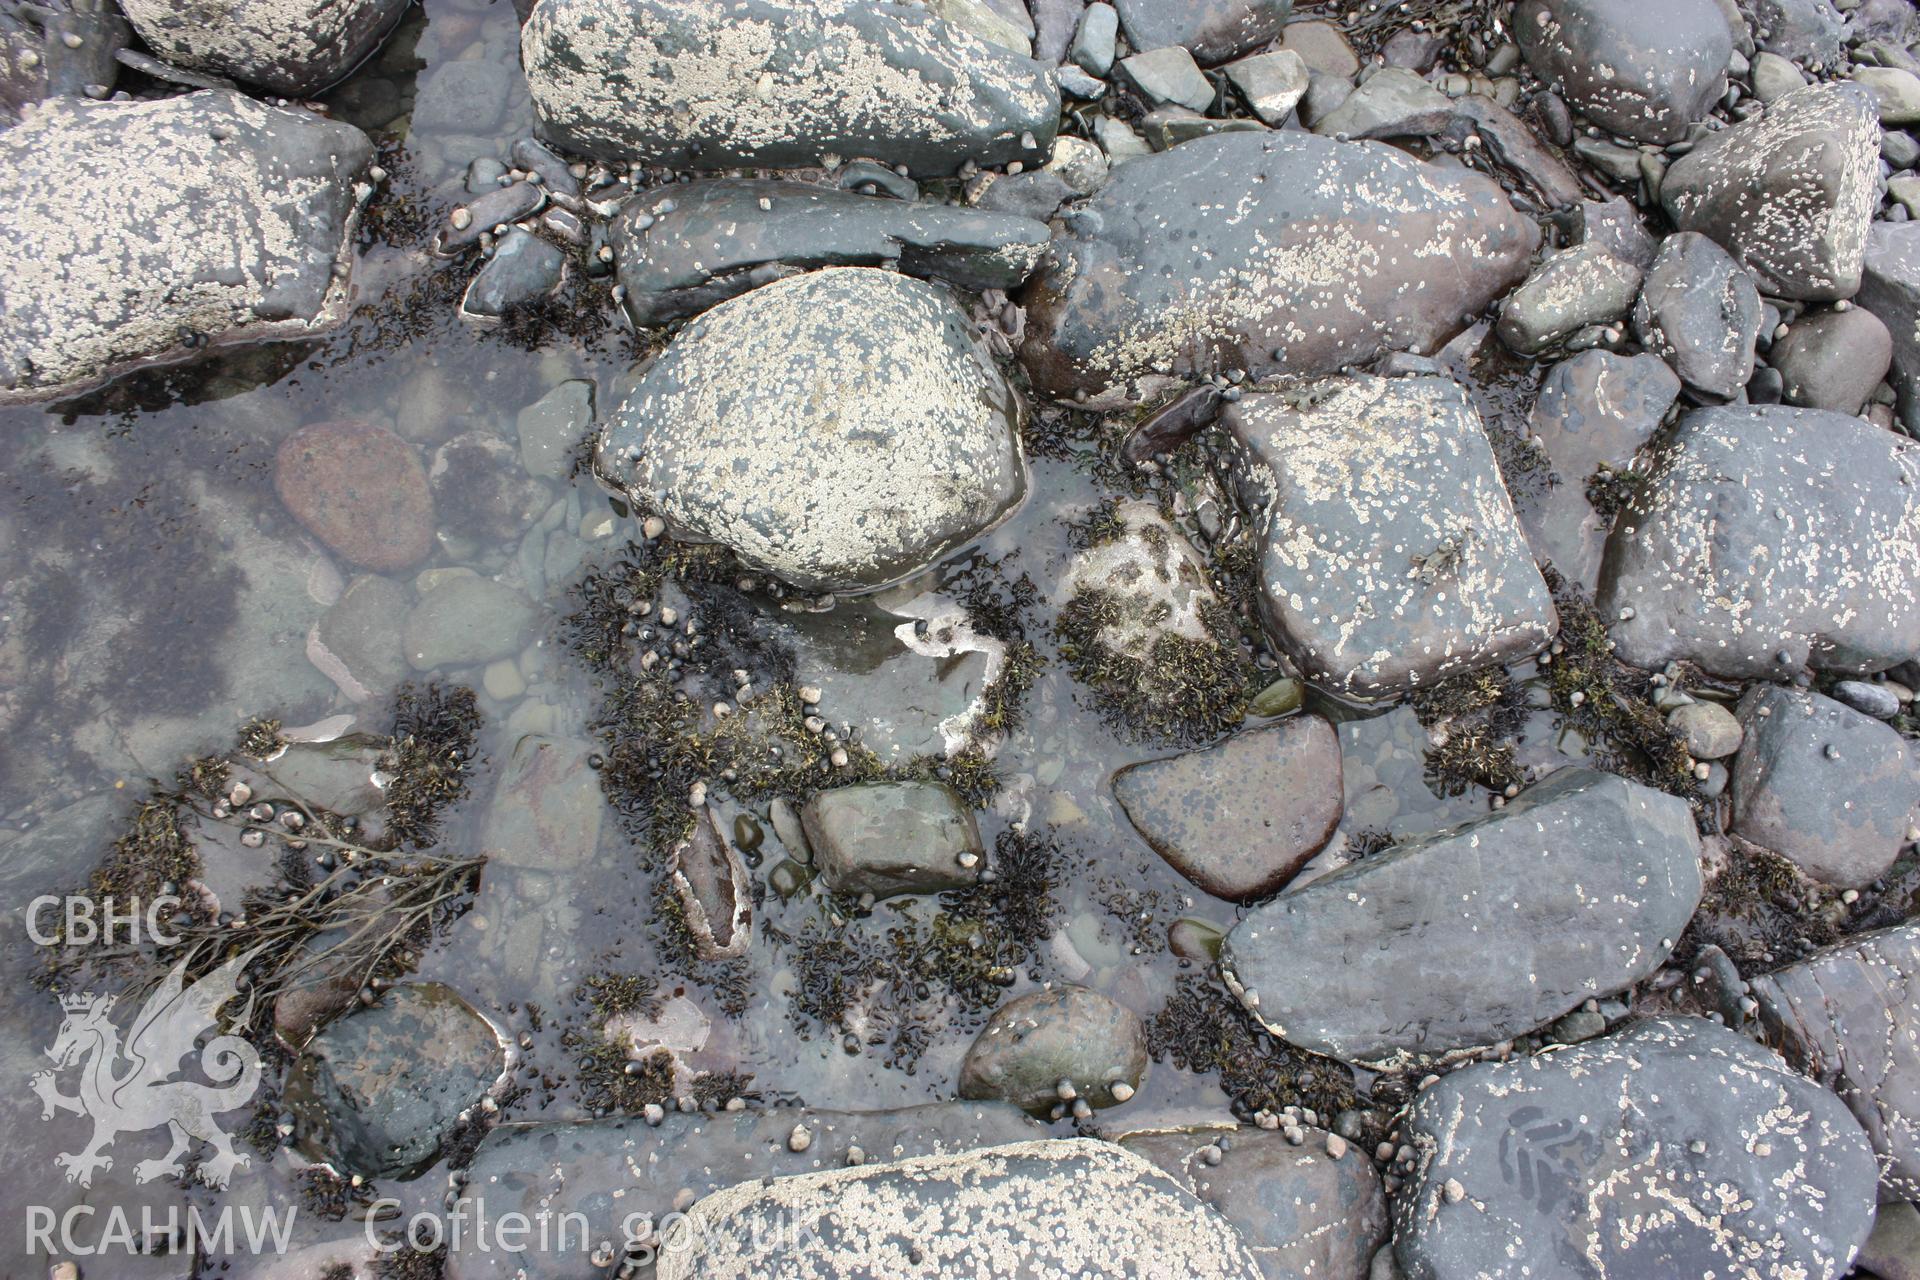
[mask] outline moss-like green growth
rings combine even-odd
[[[588,1006],[596,1023],[603,1023],[613,1017],[632,1013],[646,1019],[655,1019],[661,1014],[663,1003],[658,994],[658,982],[650,976],[642,974],[602,973],[590,975],[584,981],[578,995]]]
[[[1839,940],[1841,934],[1830,907],[1832,894],[1805,878],[1788,858],[1734,839],[1725,846],[1725,862],[1709,880],[1700,906],[1674,950],[1679,962],[1686,963],[1708,942],[1719,946],[1743,971],[1773,969]]]
[[[1307,1053],[1269,1034],[1216,979],[1189,974],[1178,977],[1173,995],[1148,1023],[1148,1047],[1154,1058],[1200,1074],[1216,1073],[1236,1117],[1248,1122],[1260,1111],[1276,1112],[1287,1106],[1307,1107],[1328,1118],[1357,1105],[1352,1074],[1343,1064]]]
[[[282,723],[276,719],[256,718],[242,726],[236,738],[235,750],[240,754],[260,761],[268,760],[279,753],[286,745],[286,740],[281,734]]]
[[[1059,612],[1054,629],[1059,652],[1077,679],[1093,693],[1097,708],[1113,726],[1137,740],[1174,743],[1202,743],[1241,723],[1254,689],[1256,671],[1239,646],[1239,629],[1230,611],[1213,601],[1199,606],[1207,640],[1171,633],[1155,635],[1144,657],[1118,651],[1103,639],[1122,621],[1126,606],[1116,593],[1090,588],[1074,595]]]
[[[1460,674],[1416,695],[1412,703],[1421,724],[1430,730],[1430,742],[1425,752],[1427,785],[1438,795],[1460,796],[1476,785],[1497,793],[1525,783],[1511,739],[1524,722],[1526,713],[1521,694],[1504,671],[1496,668]]]
[[[447,688],[435,683],[424,687],[408,684],[396,693],[390,747],[381,760],[381,769],[393,777],[385,795],[389,814],[386,827],[395,848],[422,848],[437,840],[437,817],[443,809],[466,794],[481,717],[473,690],[463,687]]]

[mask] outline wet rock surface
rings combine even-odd
[[[1682,656],[1724,676],[1759,677],[1809,665],[1857,673],[1887,668],[1920,647],[1920,595],[1908,571],[1920,533],[1920,459],[1909,441],[1857,419],[1820,411],[1771,407],[1699,409],[1687,415],[1660,450],[1645,489],[1617,517],[1601,582],[1599,604],[1624,659],[1650,668]]]
[[[406,11],[404,0],[312,0],[236,7],[213,0],[130,0],[121,7],[141,40],[167,61],[182,67],[237,79],[271,93],[292,97],[312,97],[344,77],[378,47]]]
[[[1649,975],[1664,962],[1700,898],[1700,844],[1684,803],[1614,776],[1568,768],[1527,790],[1501,810],[1463,826],[1388,849],[1258,907],[1229,933],[1221,954],[1221,968],[1247,1008],[1277,1035],[1308,1050],[1356,1062],[1404,1062],[1484,1046],[1530,1031],[1590,999],[1612,994]]]
[[[977,344],[965,317],[939,288],[877,270],[845,267],[778,282],[714,308],[663,353],[609,423],[600,448],[604,468],[677,526],[727,545],[797,586],[825,590],[878,585],[920,569],[992,525],[1024,491],[1023,465],[1014,431],[1020,412],[1015,394]]]
[[[1648,274],[1633,313],[1634,331],[1649,352],[1663,358],[1696,396],[1718,403],[1740,396],[1754,372],[1756,343],[1763,320],[1761,300],[1753,277],[1711,239],[1696,233],[1681,233],[1666,238]]]
[[[435,512],[426,473],[415,450],[391,430],[373,424],[343,421],[310,425],[290,436],[277,451],[273,483],[282,501],[299,522],[330,549],[355,566],[382,572],[402,571],[419,563],[431,551]]]
[[[1522,1063],[1476,1065],[1452,1074],[1420,1096],[1408,1124],[1417,1173],[1395,1203],[1395,1258],[1409,1280],[1465,1276],[1699,1274],[1758,1266],[1810,1276],[1840,1277],[1872,1226],[1875,1174],[1866,1136],[1838,1100],[1749,1040],[1703,1019],[1661,1019]]]
[[[876,8],[852,1],[736,0],[694,9],[665,0],[557,0],[537,6],[522,33],[522,53],[536,108],[549,139],[571,150],[607,159],[705,168],[814,166],[827,157],[867,156],[930,176],[950,176],[969,160],[982,164],[1044,160],[1057,127],[1059,94],[1040,64],[915,7]]]
[[[358,208],[356,181],[371,156],[371,144],[358,130],[299,111],[267,106],[232,94],[212,92],[147,103],[97,103],[79,99],[50,99],[22,124],[0,134],[0,165],[9,174],[10,214],[0,235],[0,253],[18,266],[0,281],[0,404],[54,397],[140,365],[178,359],[212,342],[299,338],[323,333],[343,321],[351,234]],[[227,197],[244,191],[245,204]]]
[[[1632,0],[1523,0],[1513,12],[1513,33],[1529,65],[1576,110],[1610,132],[1647,142],[1666,143],[1680,140],[1726,90],[1726,68],[1733,54],[1732,34],[1716,0],[1683,0],[1664,9],[1658,22],[1648,22]]]
[[[1509,295],[1502,308],[1498,333],[1510,348],[1523,354],[1536,354],[1588,326],[1623,318],[1641,292],[1642,270],[1615,257],[1589,242],[1551,255],[1525,283]]]
[[[837,892],[883,896],[901,893],[925,893],[968,886],[978,880],[984,852],[973,815],[951,788],[939,783],[899,782],[862,784],[822,791],[802,808],[801,819],[825,882]]]
[[[960,1069],[958,1088],[961,1098],[1006,1101],[1036,1114],[1059,1113],[1081,1099],[1099,1109],[1128,1101],[1138,1089],[1148,1068],[1145,1028],[1138,1016],[1101,994],[1076,985],[1019,997],[996,1010],[968,1051]]]
[[[1785,337],[1775,343],[1769,362],[1781,373],[1783,402],[1793,405],[1857,415],[1889,371],[1892,355],[1892,339],[1886,324],[1870,311],[1855,306],[1844,311],[1826,310],[1795,320]]]
[[[1429,376],[1394,380],[1356,376],[1314,383],[1299,394],[1251,393],[1227,408],[1222,420],[1234,441],[1231,481],[1262,539],[1260,612],[1268,628],[1310,675],[1349,697],[1381,698],[1538,648],[1554,630],[1554,609],[1521,533],[1477,413],[1457,384]]]
[[[1870,231],[1864,258],[1862,285],[1857,298],[1861,307],[1881,320],[1888,329],[1892,346],[1892,382],[1899,393],[1902,419],[1909,426],[1920,421],[1920,224],[1910,223],[1875,223]]]
[[[1246,730],[1207,750],[1128,766],[1115,775],[1112,790],[1132,823],[1162,857],[1208,894],[1234,901],[1250,901],[1277,891],[1330,840],[1343,812],[1339,746],[1332,725],[1317,715],[1302,715],[1271,726]]]
[[[1186,47],[1198,59],[1210,65],[1256,49],[1282,33],[1291,11],[1293,0],[1116,0],[1115,8],[1129,41],[1138,49],[1149,50],[1175,45]]]
[[[1024,293],[1029,333],[1021,355],[1039,390],[1052,395],[1100,391],[1146,374],[1324,373],[1392,349],[1431,350],[1464,327],[1466,320],[1523,275],[1538,237],[1487,179],[1422,164],[1392,149],[1283,132],[1204,138],[1125,165],[1089,203],[1076,233],[1056,239],[1053,255]],[[1351,193],[1360,188],[1384,193],[1378,202],[1358,202]]]

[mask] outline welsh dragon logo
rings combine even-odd
[[[159,1159],[141,1161],[134,1170],[139,1183],[184,1170],[181,1159],[194,1139],[211,1145],[214,1154],[199,1167],[199,1177],[212,1187],[224,1189],[234,1169],[248,1165],[212,1117],[248,1103],[260,1081],[259,1054],[245,1039],[231,1034],[216,1034],[200,1052],[200,1065],[213,1086],[174,1078],[204,1032],[218,1029],[219,1010],[237,994],[238,973],[253,956],[249,952],[188,986],[184,982],[185,960],[175,966],[139,1009],[124,1045],[110,1016],[116,997],[87,995],[61,997],[66,1016],[48,1055],[57,1067],[34,1075],[31,1086],[43,1103],[43,1120],[62,1110],[93,1119],[92,1138],[81,1151],[55,1157],[69,1181],[90,1187],[95,1169],[111,1169],[113,1159],[104,1152],[119,1135],[166,1127],[171,1133],[171,1149]],[[55,1073],[79,1066],[78,1095],[60,1094]]]

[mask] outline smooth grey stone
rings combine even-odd
[[[1030,0],[1029,10],[1035,24],[1034,58],[1045,66],[1057,66],[1065,59],[1085,5],[1085,0]],[[1061,67],[1063,73],[1069,68]]]
[[[1910,431],[1920,422],[1920,224],[1875,222],[1869,232],[1863,267],[1862,285],[1856,299],[1859,306],[1879,318],[1889,331],[1892,343],[1892,382],[1899,394],[1900,415]]]
[[[571,872],[589,863],[595,855],[608,806],[589,761],[598,748],[586,740],[527,734],[515,741],[505,761],[497,767],[497,777],[481,826],[481,842],[494,864],[539,871]]]
[[[1880,134],[1874,97],[1862,87],[1849,84],[1815,84],[1779,99],[1761,116],[1714,134],[1672,164],[1661,187],[1660,200],[1678,229],[1706,233],[1749,268],[1769,296],[1815,301],[1851,297],[1859,288],[1866,237],[1875,202]]]
[[[1761,301],[1754,279],[1730,255],[1706,236],[1683,231],[1664,240],[1633,311],[1633,329],[1647,350],[1665,359],[1693,393],[1708,400],[1723,401],[1735,398],[1753,375],[1756,344],[1762,321]]]
[[[1751,61],[1750,76],[1754,96],[1768,105],[1807,84],[1806,78],[1793,63],[1775,53],[1761,52]]]
[[[1478,415],[1461,386],[1438,376],[1391,379],[1357,375],[1325,379],[1286,393],[1252,392],[1226,407],[1221,419],[1232,441],[1227,476],[1262,545],[1258,604],[1267,632],[1291,654],[1307,678],[1349,699],[1390,698],[1476,667],[1501,663],[1538,649],[1557,629],[1553,604],[1523,536]]]
[[[501,1125],[484,1139],[472,1159],[461,1202],[468,1214],[484,1213],[492,1222],[514,1212],[538,1222],[540,1213],[585,1215],[589,1240],[624,1241],[623,1223],[640,1214],[657,1228],[674,1211],[682,1189],[701,1196],[754,1179],[782,1179],[846,1166],[850,1149],[859,1146],[870,1165],[1042,1138],[1046,1130],[1015,1108],[997,1103],[935,1103],[889,1111],[848,1112],[795,1107],[709,1114],[668,1112],[656,1128],[633,1116],[600,1121]],[[448,1280],[578,1280],[582,1258],[578,1250],[527,1250],[507,1253],[471,1231],[457,1236],[447,1262]],[[797,1127],[804,1127],[812,1138],[800,1152],[789,1141]]]
[[[1861,1250],[1857,1263],[1860,1270],[1880,1280],[1920,1280],[1920,1208],[1907,1201],[1883,1201],[1879,1207],[1873,1232]]]
[[[1099,224],[1063,233],[1024,297],[1029,319],[1021,357],[1041,394],[1099,393],[1151,372],[1193,377],[1243,370],[1252,375],[1331,372],[1390,350],[1435,350],[1524,274],[1540,233],[1514,211],[1496,184],[1481,175],[1424,164],[1384,145],[1343,143],[1290,130],[1205,137],[1127,164],[1086,205]],[[1438,254],[1459,268],[1436,277],[1410,249]]]
[[[1360,62],[1340,25],[1326,20],[1311,19],[1288,23],[1281,36],[1281,47],[1297,53],[1313,72],[1351,83],[1361,69]]]
[[[834,788],[817,793],[801,810],[802,824],[824,883],[834,892],[882,897],[905,893],[922,894],[967,887],[977,882],[984,865],[984,851],[973,814],[950,787],[936,782],[874,782]]]
[[[575,196],[581,193],[580,179],[575,178],[567,161],[535,138],[523,137],[515,140],[511,148],[511,158],[517,167],[539,175],[542,186],[552,193]]]
[[[389,578],[371,573],[354,578],[339,598],[320,619],[308,647],[309,658],[356,703],[386,697],[409,672],[402,637],[402,624],[411,603],[405,588]]]
[[[1775,341],[1768,358],[1783,380],[1782,395],[1787,404],[1857,415],[1891,368],[1893,339],[1886,325],[1873,313],[1859,306],[1844,311],[1822,310],[1803,315],[1790,326],[1787,337]]]
[[[122,0],[121,7],[138,35],[158,56],[183,67],[229,76],[271,94],[294,98],[311,98],[349,74],[372,55],[410,7],[408,0],[282,0],[271,3],[236,5],[224,0]]]
[[[1537,270],[1503,302],[1496,332],[1509,348],[1524,355],[1536,355],[1588,326],[1607,323],[1625,317],[1639,295],[1643,278],[1642,269],[1615,257],[1589,242],[1548,255]]]
[[[1106,81],[1093,76],[1076,66],[1063,66],[1057,76],[1058,83],[1063,92],[1072,97],[1083,100],[1093,100],[1103,97],[1109,89]]]
[[[1754,32],[1761,49],[1780,55],[1806,68],[1818,70],[1839,70],[1845,66],[1844,52],[1847,35],[1846,21],[1830,0],[1750,0]]]
[[[669,1231],[656,1272],[659,1280],[858,1280],[873,1276],[992,1276],[1009,1280],[1048,1280],[1063,1276],[1177,1276],[1200,1280],[1262,1280],[1260,1270],[1230,1225],[1173,1179],[1142,1158],[1095,1139],[1067,1138],[902,1162],[878,1168],[848,1168],[780,1180],[747,1182],[694,1204],[681,1230]],[[879,1272],[874,1259],[903,1259]],[[955,1213],[964,1213],[965,1230],[952,1227]],[[792,1229],[795,1222],[809,1224],[804,1235]]]
[[[1523,1277],[1687,1277],[1726,1274],[1838,1278],[1872,1227],[1875,1195],[1873,1154],[1858,1124],[1837,1099],[1741,1035],[1704,1019],[1659,1017],[1586,1043],[1505,1064],[1479,1063],[1462,1068],[1420,1093],[1405,1127],[1416,1168],[1394,1205],[1395,1256],[1408,1280],[1519,1280]]]
[[[902,175],[892,168],[866,160],[853,160],[844,165],[835,177],[835,188],[847,191],[857,191],[864,195],[887,196],[901,201],[914,202],[920,198],[919,186],[913,179]]]
[[[1886,42],[1902,48],[1910,44],[1915,33],[1916,13],[1910,0],[1862,0],[1852,5],[1847,17],[1850,41],[1857,46]],[[1892,1276],[1882,1280],[1895,1280]]]
[[[1034,269],[1050,244],[1045,223],[1010,214],[896,200],[784,180],[714,179],[667,186],[629,201],[615,220],[610,237],[616,256],[618,281],[627,289],[625,305],[636,326],[653,326],[698,313],[776,277],[822,266],[889,267],[972,291],[1016,289]]]
[[[1397,66],[1386,66],[1366,78],[1338,106],[1315,120],[1312,130],[1319,135],[1353,140],[1432,136],[1444,130],[1455,111],[1454,101],[1413,72]]]
[[[1309,71],[1298,53],[1283,49],[1240,59],[1226,65],[1223,70],[1228,81],[1237,89],[1258,118],[1272,127],[1279,128],[1287,123],[1310,84]]]
[[[1884,130],[1881,142],[1881,155],[1894,170],[1910,169],[1920,163],[1920,140],[1916,140],[1911,132],[1903,130]]]
[[[1484,818],[1382,851],[1253,909],[1225,938],[1219,962],[1231,988],[1270,1032],[1302,1048],[1357,1063],[1404,1065],[1507,1040],[1542,1026],[1590,1000],[1620,992],[1660,968],[1692,915],[1702,892],[1701,845],[1686,802],[1609,774],[1565,767]]]
[[[1920,122],[1920,77],[1905,69],[1894,67],[1857,67],[1850,78],[1855,82],[1866,86],[1875,96],[1882,126],[1901,127]]]
[[[564,150],[603,159],[703,169],[812,166],[829,156],[870,158],[927,177],[952,176],[970,160],[982,166],[1041,162],[1050,150],[1059,119],[1059,96],[1048,67],[911,6],[874,6],[862,0],[725,0],[695,7],[667,0],[541,0],[522,32],[522,58],[543,132]]]
[[[1267,1280],[1326,1277],[1330,1280],[1363,1280],[1372,1255],[1389,1239],[1390,1223],[1378,1172],[1356,1143],[1338,1158],[1327,1151],[1328,1131],[1303,1125],[1304,1141],[1295,1145],[1283,1131],[1242,1126],[1149,1130],[1119,1138],[1120,1146],[1149,1160],[1186,1185],[1232,1225],[1251,1250]]]
[[[403,623],[403,644],[406,658],[415,670],[469,666],[516,655],[525,644],[541,610],[517,588],[465,573],[439,582],[420,599]]]
[[[458,60],[441,65],[419,81],[409,124],[409,136],[414,139],[489,136],[506,121],[510,102],[519,87],[519,80],[511,65],[489,60]]]
[[[1833,1089],[1863,1125],[1880,1159],[1880,1180],[1883,1196],[1909,1200],[1920,1198],[1920,1020],[1915,1013],[1915,982],[1920,979],[1920,923],[1908,922],[1891,928],[1854,936],[1803,961],[1752,979],[1751,991],[1770,1042],[1780,1045],[1789,1062]]]
[[[500,181],[508,172],[507,167],[494,157],[477,157],[468,166],[465,188],[469,195],[476,196],[488,194],[500,189]]]
[[[1679,0],[1663,5],[1655,22],[1640,0],[1522,0],[1512,14],[1514,37],[1530,67],[1574,108],[1609,132],[1646,142],[1669,143],[1683,138],[1689,125],[1705,116],[1726,90],[1726,69],[1734,51],[1730,31],[1714,0]]]
[[[8,176],[8,215],[0,224],[0,258],[12,265],[0,277],[0,405],[67,396],[134,368],[186,358],[210,345],[319,337],[345,320],[353,256],[352,231],[359,205],[358,179],[372,157],[372,144],[358,130],[302,110],[270,107],[235,94],[208,91],[149,102],[102,102],[60,97],[46,99],[26,121],[0,133],[0,167]]]
[[[1195,111],[1205,111],[1216,97],[1214,85],[1199,69],[1191,53],[1178,45],[1153,49],[1121,59],[1118,65],[1121,75],[1151,104],[1166,104],[1182,106]]]
[[[1431,70],[1446,48],[1446,41],[1432,30],[1404,27],[1386,40],[1379,49],[1379,55],[1388,66],[1406,69],[1423,74]]]
[[[433,252],[440,256],[452,256],[469,246],[478,243],[482,235],[493,233],[498,226],[516,224],[540,210],[546,205],[546,194],[538,184],[520,181],[482,193],[463,206],[469,216],[465,228],[455,226],[451,220],[437,231],[433,244]]]
[[[1897,715],[1902,704],[1897,696],[1883,685],[1855,680],[1843,680],[1836,683],[1830,691],[1833,698],[1862,713],[1884,721]]]
[[[1089,74],[1099,77],[1107,76],[1114,63],[1118,32],[1118,13],[1109,3],[1092,3],[1084,10],[1070,53],[1073,62]]]
[[[522,463],[528,474],[540,479],[561,480],[571,474],[579,446],[592,430],[595,413],[594,382],[586,379],[573,379],[562,383],[517,414],[516,426]]]
[[[1111,789],[1133,826],[1169,864],[1206,893],[1231,901],[1253,901],[1280,890],[1332,837],[1344,812],[1340,744],[1332,726],[1319,715],[1302,715],[1268,726],[1246,730],[1204,750],[1123,767],[1114,777]]]
[[[464,316],[497,319],[513,309],[551,295],[563,282],[566,254],[554,244],[514,226],[497,242],[494,253],[479,270],[464,296],[461,309]]]
[[[1293,0],[1115,0],[1120,19],[1133,48],[1145,50],[1176,44],[1188,48],[1202,63],[1215,64],[1252,51],[1281,35],[1291,11]]]
[[[1615,184],[1633,188],[1639,182],[1641,153],[1635,149],[1582,134],[1574,139],[1573,150],[1577,156],[1595,169],[1613,180]]]
[[[977,209],[1043,222],[1054,216],[1061,206],[1079,195],[1061,174],[1050,169],[996,177],[973,203]]]
[[[1732,833],[1790,859],[1813,880],[1840,888],[1859,888],[1883,876],[1897,859],[1920,802],[1920,775],[1901,735],[1882,721],[1817,693],[1771,685],[1755,685],[1743,696],[1737,710],[1746,736],[1732,771]]]
[[[1684,739],[1688,754],[1698,760],[1720,760],[1732,755],[1739,749],[1744,738],[1744,730],[1739,718],[1720,704],[1709,702],[1695,702],[1675,708],[1667,717],[1668,725]]]
[[[967,1051],[959,1072],[958,1093],[964,1099],[1005,1101],[1033,1113],[1045,1115],[1061,1103],[1084,1097],[1095,1109],[1118,1105],[1136,1092],[1148,1068],[1146,1029],[1140,1017],[1102,994],[1080,986],[1062,985],[1016,998],[996,1009]],[[1061,1082],[1072,1085],[1072,1098],[1062,1096]],[[1125,1086],[1124,1096],[1113,1089],[1117,1083]]]
[[[1178,107],[1154,108],[1138,123],[1154,151],[1163,151],[1198,138],[1233,132],[1266,132],[1268,127],[1256,121],[1241,118],[1225,119],[1211,119]]]
[[[1856,418],[1806,408],[1726,408],[1693,410],[1658,450],[1646,484],[1617,517],[1596,601],[1624,662],[1650,670],[1682,658],[1729,678],[1777,677],[1809,665],[1854,675],[1885,669],[1920,651],[1920,601],[1910,570],[1914,546],[1920,543],[1920,445]]]
[[[695,537],[723,542],[750,562],[806,590],[835,591],[879,586],[919,571],[993,526],[1023,496],[1026,479],[1018,441],[1019,401],[979,344],[971,321],[944,289],[891,272],[865,268],[836,268],[777,281],[720,304],[676,335],[603,429],[601,471],[625,484],[639,503]]]
[[[368,1177],[411,1178],[432,1164],[459,1126],[459,1113],[477,1105],[505,1071],[506,1055],[494,1028],[451,989],[437,983],[405,983],[389,989],[378,1003],[332,1022],[313,1039],[290,1072],[285,1101],[295,1118],[296,1142],[310,1154],[322,1155]]]
[[[1299,119],[1309,128],[1341,105],[1354,90],[1351,80],[1310,69],[1308,87],[1298,105]]]

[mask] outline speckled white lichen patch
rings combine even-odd
[[[879,1170],[856,1168],[736,1186],[699,1200],[687,1214],[684,1232],[666,1237],[656,1272],[660,1280],[844,1280],[876,1276],[905,1280],[984,1276],[1039,1280],[1260,1280],[1261,1270],[1235,1232],[1222,1218],[1153,1164],[1116,1146],[1086,1138],[1021,1143],[968,1153],[907,1160]]]
[[[177,65],[231,76],[282,94],[303,95],[315,94],[348,73],[372,51],[410,5],[407,0],[122,0],[121,7],[140,37],[162,57]]]
[[[1644,19],[1644,0],[1523,0],[1513,11],[1513,33],[1530,66],[1574,108],[1611,131],[1645,141],[1664,143],[1680,140],[1690,123],[1703,117],[1725,91],[1727,67],[1734,47],[1726,21],[1715,0],[1666,0],[1657,21]]]
[[[603,467],[682,531],[730,546],[750,561],[803,588],[833,590],[876,586],[922,569],[1000,520],[1025,491],[1017,398],[976,342],[966,317],[940,287],[877,269],[842,268],[789,278],[742,295],[707,312],[676,337],[610,422],[602,448]]]
[[[27,122],[0,134],[0,165],[9,175],[10,207],[0,232],[0,403],[64,394],[136,365],[180,357],[208,342],[313,336],[342,321],[351,268],[352,231],[364,190],[355,181],[371,156],[371,144],[358,130],[303,111],[275,108],[229,93],[206,92],[151,102],[117,104],[50,98]]]

